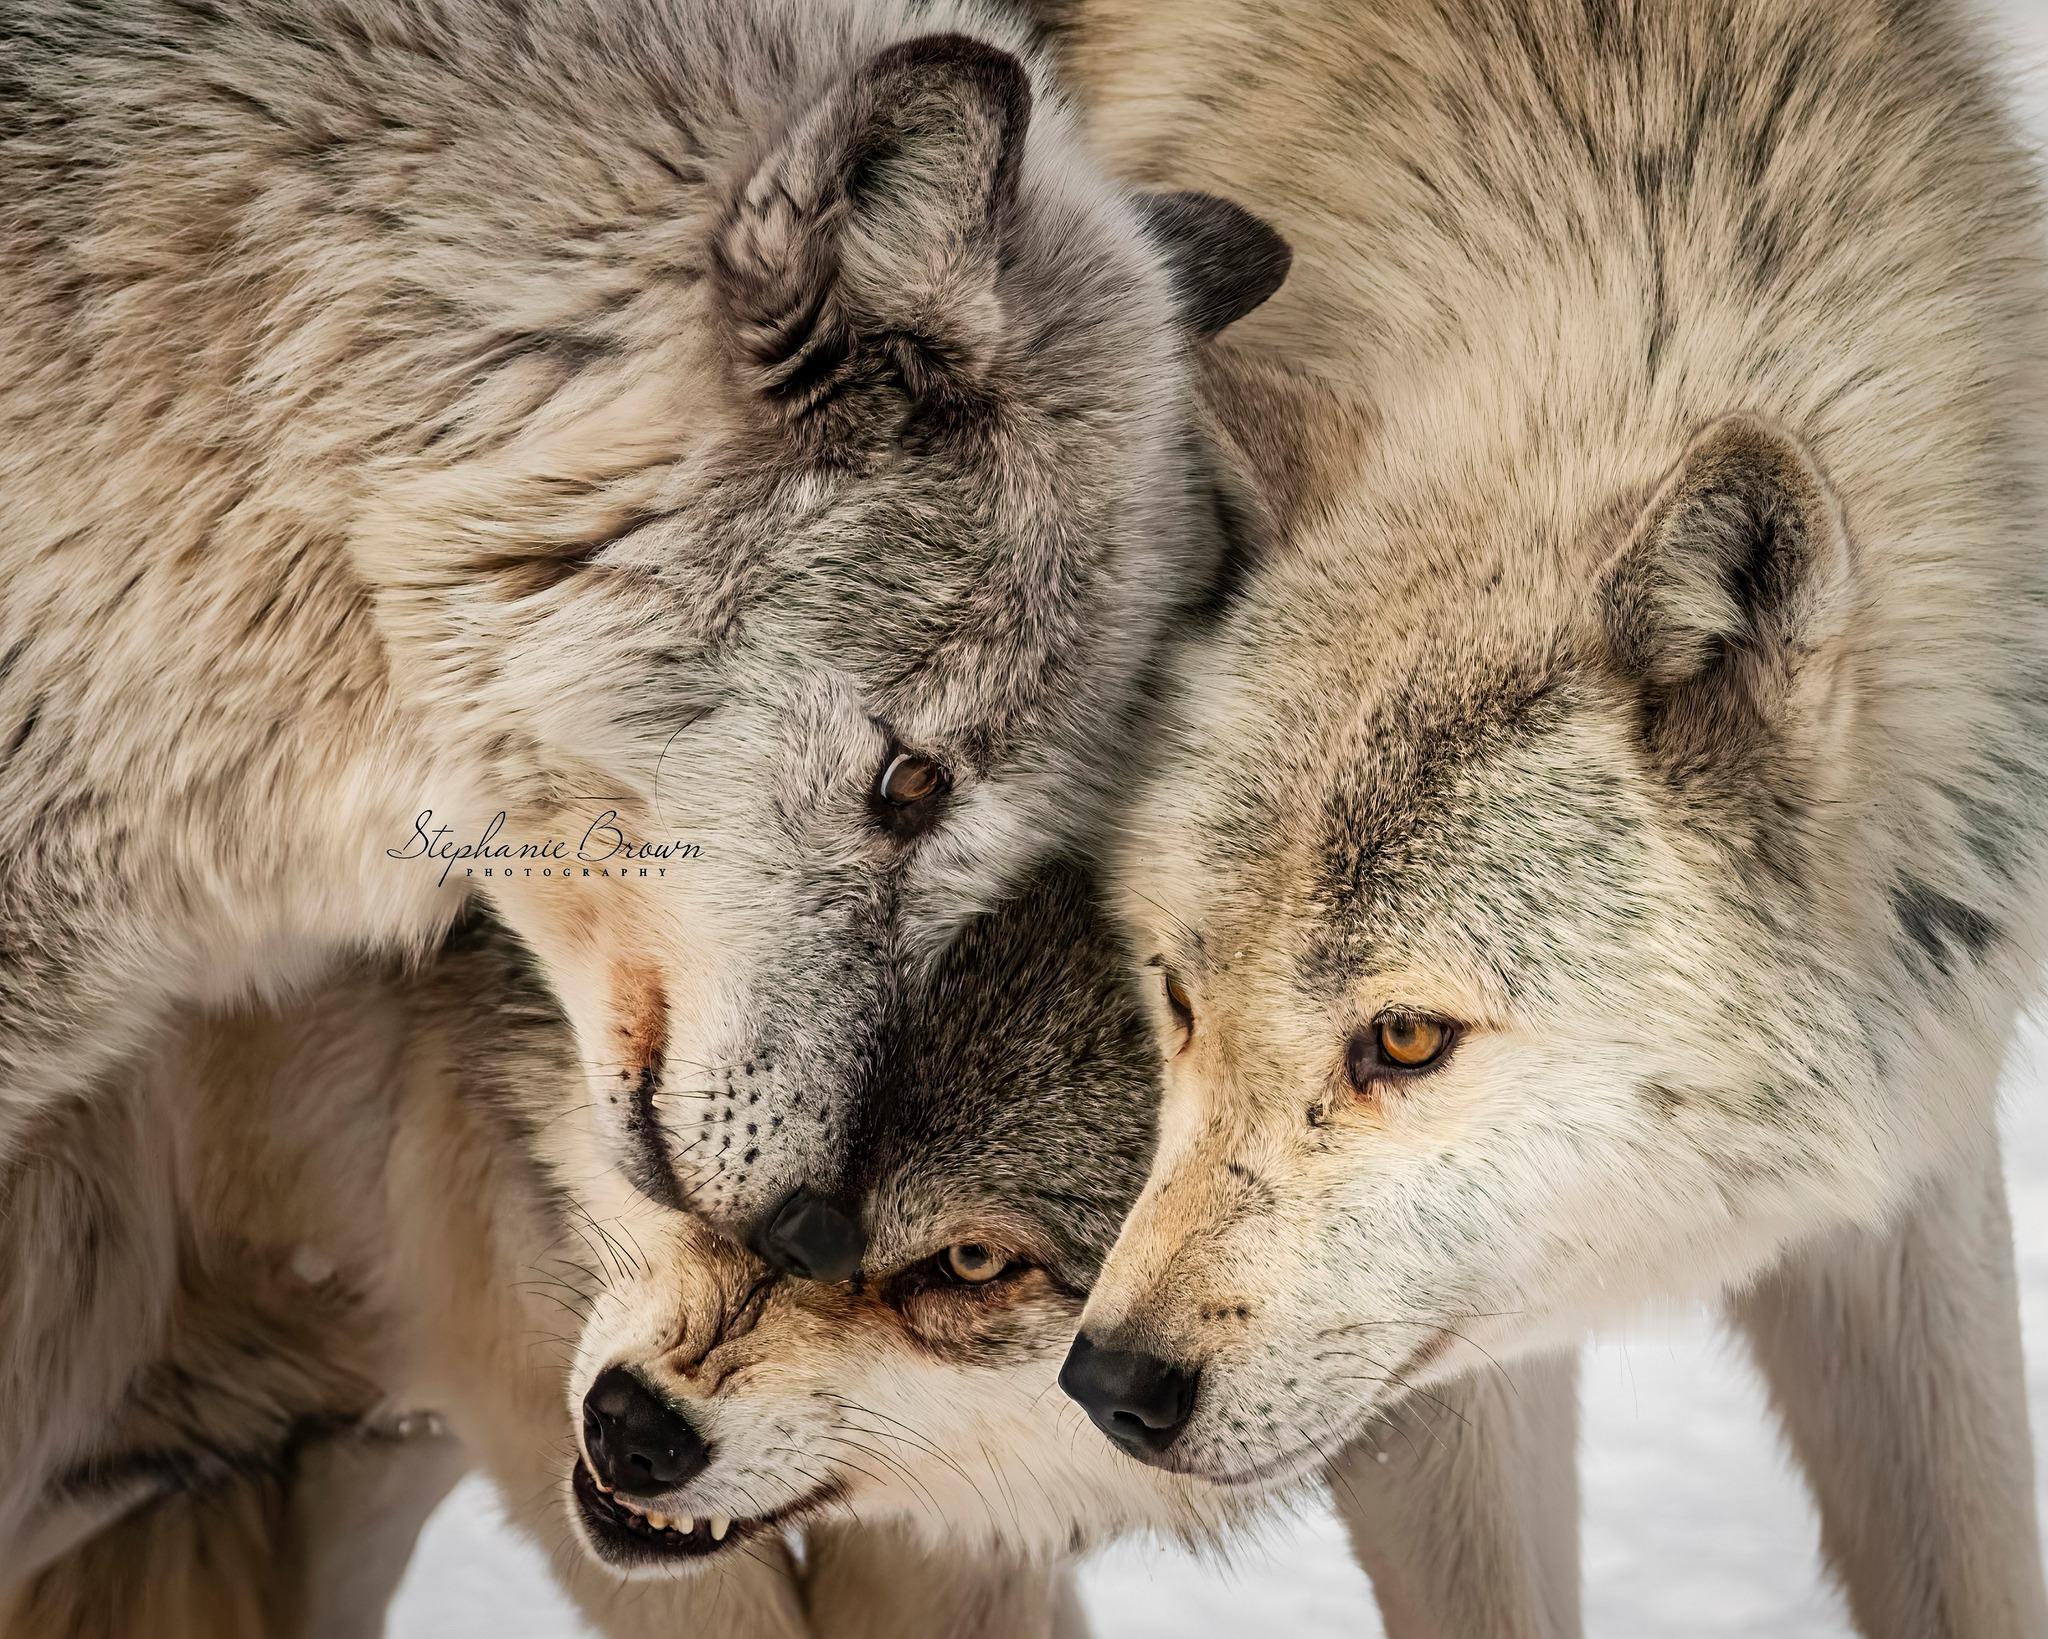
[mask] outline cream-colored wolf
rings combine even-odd
[[[1722,1293],[1754,1346],[1820,1500],[1825,1548],[1867,1633],[2040,1639],[2047,1632],[1992,1094],[2017,1009],[2035,993],[2048,909],[2048,548],[2042,459],[2047,368],[2040,190],[1980,18],[1950,0],[1282,0],[1076,0],[1050,9],[1101,145],[1138,181],[1224,188],[1270,216],[1298,253],[1288,291],[1233,338],[1242,365],[1217,390],[1244,448],[1246,533],[1266,532],[1216,630],[1184,644],[1170,673],[1183,718],[1137,801],[1121,871],[1168,1061],[1161,1148],[1151,1182],[1094,1292],[1069,1378],[1127,1447],[1172,1471],[1241,1480],[1313,1462],[1400,1394],[1563,1339],[1652,1295]]]

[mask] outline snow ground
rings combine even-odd
[[[1813,1513],[1767,1422],[1759,1385],[1742,1354],[1696,1314],[1587,1348],[1582,1367],[1586,1627],[1594,1639],[1718,1639],[1751,1634],[1781,1639],[1844,1639],[1849,1632],[1840,1602],[1819,1578]],[[1213,1639],[1268,1632],[1299,1639],[1377,1639],[1382,1631],[1365,1581],[1327,1510],[1315,1509],[1236,1551],[1227,1569],[1170,1549],[1126,1545],[1103,1555],[1086,1572],[1087,1599],[1100,1639]],[[490,1493],[473,1479],[432,1520],[391,1615],[390,1639],[581,1639],[586,1632],[550,1582],[539,1553],[504,1529]],[[2007,1077],[2007,1164],[2019,1251],[2033,1424],[2048,1454],[2048,1026],[2026,1034]],[[2048,0],[1992,0],[2025,66],[2028,111],[2038,136],[2048,143]]]

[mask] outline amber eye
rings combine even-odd
[[[1009,1262],[987,1246],[977,1243],[964,1243],[948,1247],[941,1257],[945,1270],[954,1279],[962,1284],[983,1285],[997,1279],[1010,1268]]]
[[[1365,1086],[1377,1077],[1396,1076],[1424,1071],[1440,1063],[1456,1040],[1456,1026],[1440,1018],[1413,1012],[1390,1012],[1381,1015],[1371,1026],[1353,1038],[1347,1053],[1347,1070],[1354,1085]]]
[[[887,761],[878,783],[877,792],[883,801],[900,807],[927,801],[941,793],[947,785],[947,774],[940,764],[908,751],[895,751]]]

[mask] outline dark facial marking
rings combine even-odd
[[[1351,782],[1333,794],[1329,808],[1331,878],[1347,897],[1369,892],[1376,866],[1419,822],[1461,768],[1500,749],[1506,742],[1554,726],[1562,715],[1555,674],[1544,668],[1506,672],[1460,691],[1457,698],[1430,700],[1415,692],[1398,693],[1379,711],[1380,723],[1365,738],[1366,744],[1399,749],[1400,766],[1361,771],[1399,777]]]
[[[1958,950],[1972,961],[1980,961],[2000,936],[2000,928],[1991,919],[1914,877],[1905,874],[1891,890],[1892,904],[1904,935],[1936,973],[1945,978],[1951,974]]]
[[[1675,1117],[1685,1106],[1685,1094],[1663,1083],[1647,1082],[1640,1088],[1643,1095],[1657,1114],[1667,1119]]]
[[[943,1216],[953,1223],[1030,1226],[1030,1246],[997,1235],[1003,1251],[1025,1250],[1061,1290],[1086,1289],[1143,1182],[1152,1149],[1159,1045],[1139,1003],[1128,952],[1094,902],[1093,883],[1069,865],[1047,867],[1014,901],[969,923],[913,989],[878,1054],[879,1079],[859,1111],[849,1186],[878,1220],[915,1225]]]

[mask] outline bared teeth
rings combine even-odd
[[[671,1516],[658,1512],[607,1484],[586,1464],[585,1469],[596,1489],[609,1498],[622,1523],[638,1531],[655,1532],[687,1538],[697,1535],[699,1522],[697,1516],[686,1514]],[[733,1522],[729,1516],[707,1515],[701,1520],[711,1542],[723,1543],[731,1533]]]

